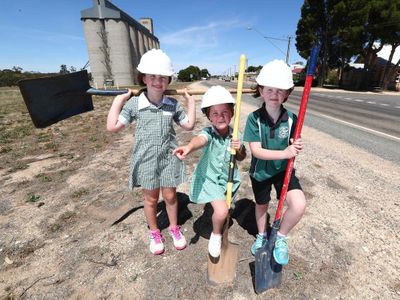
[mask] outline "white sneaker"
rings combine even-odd
[[[158,230],[150,231],[149,235],[150,239],[150,250],[152,254],[157,255],[162,254],[164,251],[164,246],[163,241],[164,239],[162,235],[161,234],[160,230],[156,229]]]
[[[176,249],[178,250],[182,250],[185,248],[186,248],[187,243],[185,238],[181,232],[180,230],[180,226],[176,225],[178,226],[170,227],[168,230],[169,233],[173,239],[173,243]]]
[[[208,250],[211,257],[218,258],[220,255],[221,251],[221,247],[222,235],[217,235],[213,233],[211,233],[208,245]]]

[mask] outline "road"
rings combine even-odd
[[[400,97],[394,93],[390,95],[385,94],[371,93],[351,92],[340,90],[333,90],[317,88],[312,88],[309,99],[307,110],[307,114],[304,124],[329,134],[334,137],[345,141],[355,146],[361,147],[369,152],[400,165]],[[285,106],[297,114],[302,95],[303,87],[296,87]],[[254,104],[255,108],[261,104],[261,99],[256,99],[248,95],[243,95],[243,101]],[[235,83],[230,82],[226,83],[221,81],[209,81],[206,85],[220,84],[231,88],[235,87]]]
[[[320,116],[326,116],[331,118],[332,120],[349,122],[349,126],[353,125],[362,127],[367,131],[374,132],[377,134],[385,135],[389,138],[400,141],[400,95],[387,95],[367,93],[360,93],[325,91],[321,89],[317,89],[317,91],[312,91],[309,99],[308,108],[314,112],[318,112]],[[292,94],[289,101],[294,104],[299,105],[302,94],[302,89],[296,89]]]

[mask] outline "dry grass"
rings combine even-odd
[[[91,155],[101,150],[115,138],[115,136],[106,132],[105,127],[105,122],[108,110],[112,102],[113,97],[93,96],[94,111],[75,116],[43,129],[38,129],[34,127],[22,97],[17,87],[0,88],[0,154],[2,158],[0,164],[0,171],[10,173],[26,168],[29,162],[29,157],[35,157],[45,153],[49,153],[55,156],[64,157],[74,161],[81,160],[87,155]],[[187,86],[187,83],[173,83],[169,87],[177,89]]]

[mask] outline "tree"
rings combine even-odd
[[[22,68],[14,66],[12,69],[6,69],[0,70],[0,87],[3,86],[16,86],[20,80],[26,79],[30,79],[42,77],[49,77],[57,75],[56,73],[50,73],[28,72],[22,72]]]
[[[380,81],[380,88],[387,89],[390,82],[394,81],[397,74],[396,74],[399,67],[400,61],[400,57],[397,62],[393,60],[394,54],[396,50],[400,45],[400,0],[395,0],[387,3],[388,7],[382,12],[383,18],[387,21],[380,25],[385,28],[383,38],[383,43],[387,44],[391,46],[391,52],[388,60],[384,68]]]
[[[178,76],[178,80],[180,80],[186,82],[195,81],[200,79],[201,77],[201,73],[200,69],[196,66],[192,66],[192,65],[184,69],[179,71]]]
[[[380,87],[385,90],[388,89],[389,83],[395,81],[395,79],[399,71],[400,59],[396,62],[392,62],[393,57],[397,47],[399,47],[400,43],[399,42],[397,43],[393,43],[392,46],[391,52],[389,56],[389,58],[385,66],[384,70],[380,84]],[[389,68],[392,64],[392,68],[390,70]]]
[[[392,51],[399,45],[400,19],[400,0],[344,0],[342,1],[348,22],[341,22],[341,29],[342,31],[341,42],[346,45],[349,52],[354,55],[361,55],[364,66],[362,80],[357,88],[362,89],[368,89],[371,85],[378,52],[382,49],[385,44],[392,45]],[[382,86],[387,79],[390,62],[392,58],[391,56],[384,70],[382,80],[372,84],[379,84]]]
[[[245,71],[248,72],[259,72],[262,68],[262,66],[260,65],[256,67],[254,66],[248,66],[247,70]]]
[[[318,42],[321,46],[320,51],[320,62],[321,68],[319,68],[318,77],[318,85],[321,87],[327,75],[328,67],[327,67],[332,37],[331,23],[330,8],[339,0],[305,0],[301,10],[301,18],[298,23],[296,33],[296,47],[302,57],[306,59],[310,56],[311,50],[314,44]]]
[[[12,70],[16,73],[21,73],[23,69],[21,67],[17,66],[13,66]]]
[[[62,74],[68,74],[69,72],[66,65],[64,64],[63,63],[60,67],[60,69],[59,73]]]
[[[211,77],[211,76],[207,69],[202,69],[201,68],[200,73],[201,78],[207,78]]]
[[[365,89],[370,86],[374,66],[377,58],[377,54],[386,43],[392,45],[392,50],[396,48],[399,44],[400,20],[399,12],[400,8],[400,0],[305,0],[301,10],[301,18],[298,23],[296,34],[296,46],[301,56],[306,59],[309,55],[312,45],[316,42],[321,43],[320,62],[321,66],[320,70],[319,85],[323,83],[329,68],[338,68],[338,75],[341,81],[343,70],[352,57],[360,55],[364,64],[363,77],[358,88]],[[390,76],[388,64],[381,81],[386,82]]]
[[[349,52],[354,55],[361,55],[364,65],[362,78],[359,82],[360,84],[355,88],[365,90],[370,86],[370,81],[372,77],[372,67],[375,63],[377,57],[377,53],[382,49],[383,45],[381,42],[382,32],[376,25],[384,22],[380,11],[383,9],[384,2],[393,1],[391,0],[360,0],[356,1],[344,0],[343,2],[345,7],[347,19],[349,23],[341,25],[342,32],[341,41],[344,44],[348,45]],[[379,42],[379,46],[375,47],[377,42]]]

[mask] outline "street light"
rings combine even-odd
[[[247,27],[247,30],[253,30],[269,42],[282,53],[285,55],[286,55],[286,63],[289,64],[290,45],[292,36],[288,36],[288,39],[284,39],[271,37],[266,36],[256,29],[257,28],[251,27]],[[288,45],[286,53],[285,53],[277,46],[269,40],[275,40],[288,42]]]

